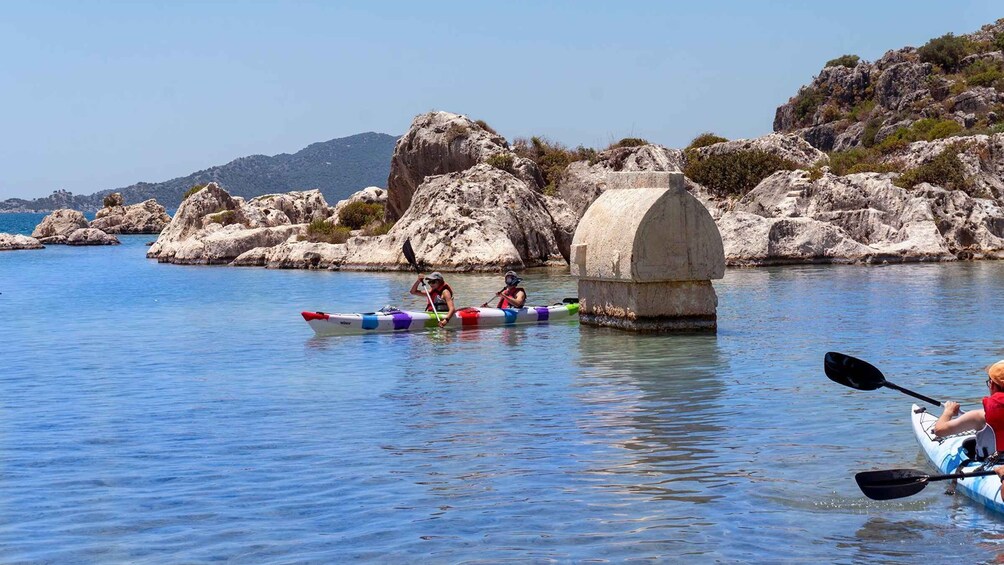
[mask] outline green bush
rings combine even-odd
[[[356,201],[348,204],[341,208],[339,212],[339,223],[351,229],[360,229],[373,222],[383,219],[385,212],[385,208],[383,204],[377,203],[369,203],[361,201]]]
[[[493,167],[510,173],[514,173],[514,161],[515,157],[512,153],[504,152],[500,152],[492,155],[486,160],[486,163]]]
[[[388,233],[395,223],[395,222],[381,220],[373,222],[364,227],[363,230],[364,235],[371,236],[384,235]]]
[[[965,69],[966,81],[967,85],[975,87],[990,87],[1004,76],[1000,64],[986,59],[976,61]]]
[[[448,144],[452,144],[456,140],[467,136],[469,132],[468,126],[453,122],[446,132],[446,140]]]
[[[882,124],[882,120],[879,118],[873,118],[865,125],[862,136],[862,145],[866,148],[872,147],[875,143],[876,136]]]
[[[239,223],[237,215],[234,210],[221,210],[209,216],[209,220],[214,223],[217,223],[225,226]]]
[[[842,66],[850,68],[856,67],[860,59],[857,55],[846,54],[826,62],[825,67],[829,67]]]
[[[904,188],[911,188],[921,183],[926,182],[950,190],[960,190],[970,193],[973,187],[972,183],[966,177],[964,167],[958,156],[959,152],[965,148],[965,144],[956,144],[948,147],[933,159],[919,166],[904,172],[894,183]]]
[[[103,206],[107,208],[116,206],[118,203],[118,199],[112,194],[107,194],[103,199]]]
[[[961,59],[968,55],[970,50],[967,40],[963,37],[956,37],[951,32],[938,38],[932,39],[918,49],[920,61],[936,65],[946,72],[957,72]]]
[[[610,145],[607,149],[612,149],[630,147],[635,147],[647,145],[650,143],[646,140],[641,138],[623,138],[617,142]]]
[[[868,99],[860,102],[853,107],[851,109],[848,114],[848,118],[856,122],[867,116],[875,107],[878,103],[873,99]]]
[[[798,122],[805,122],[807,118],[812,116],[825,98],[813,88],[805,88],[796,96],[795,103],[795,114]]]
[[[483,120],[480,119],[473,122],[483,129],[494,135],[498,135],[497,131],[491,127]]]
[[[345,243],[350,235],[351,229],[346,226],[336,226],[323,220],[319,219],[311,222],[307,228],[307,241],[317,243],[321,242],[326,243]]]
[[[994,36],[992,43],[993,47],[997,50],[1004,51],[1004,33],[999,33]]]
[[[186,191],[182,197],[182,202],[188,198],[204,188],[208,187],[208,182],[207,184],[199,185],[197,184],[192,186]]]
[[[754,188],[766,177],[780,170],[793,170],[797,168],[797,164],[770,153],[760,150],[746,150],[688,159],[684,172],[690,179],[704,186],[717,196],[742,196]]]
[[[718,143],[728,141],[728,139],[717,135],[711,132],[704,132],[692,139],[692,140],[685,150],[690,150],[708,146]]]
[[[857,173],[868,172],[884,173],[889,172],[901,172],[902,168],[898,163],[886,163],[880,161],[882,155],[878,150],[858,147],[847,150],[829,153],[829,166],[832,173],[839,176]]]
[[[574,150],[570,150],[560,143],[551,141],[542,137],[534,136],[528,140],[524,138],[516,138],[513,142],[513,150],[516,155],[534,161],[540,170],[543,177],[546,195],[549,185],[554,192],[560,178],[569,164],[576,161],[588,160],[593,164],[597,158],[597,151],[579,146]]]

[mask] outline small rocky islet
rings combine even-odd
[[[0,250],[44,243],[108,242],[98,233],[161,233],[147,256],[168,263],[301,268],[392,270],[408,268],[400,246],[410,238],[418,256],[431,268],[454,271],[495,270],[567,264],[572,233],[587,208],[604,190],[610,172],[679,171],[686,175],[685,188],[710,210],[721,234],[728,266],[812,263],[851,263],[999,259],[1004,251],[1004,19],[965,36],[940,36],[921,47],[892,50],[873,63],[848,55],[830,61],[811,82],[775,112],[774,133],[755,139],[729,140],[705,133],[683,150],[627,138],[602,151],[580,148],[570,150],[542,139],[508,141],[484,122],[441,110],[418,115],[394,148],[386,190],[370,187],[331,207],[317,189],[245,198],[232,196],[215,182],[199,187],[186,197],[171,220],[153,200],[130,206],[110,201],[91,223],[69,210],[58,210],[43,221],[30,239],[0,239]]]

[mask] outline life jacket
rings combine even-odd
[[[443,290],[449,290],[452,298],[454,294],[451,287],[444,282],[443,286],[437,290],[429,289],[429,298],[431,299],[431,303],[427,304],[426,311],[433,311],[433,305],[435,305],[435,310],[439,312],[448,312],[449,308],[448,305],[442,295]]]
[[[996,452],[1004,452],[1004,393],[996,392],[982,400],[985,414],[986,426],[976,434],[977,447],[977,454],[981,456],[989,450],[989,454]]]
[[[506,289],[502,291],[500,299],[498,303],[497,308],[510,308],[510,299],[515,299],[520,291],[526,293],[525,289],[521,287],[516,287],[511,290],[507,287]],[[524,304],[525,306],[525,299]]]

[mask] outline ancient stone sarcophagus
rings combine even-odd
[[[682,172],[627,172],[608,174],[606,191],[589,207],[576,229],[571,249],[571,271],[578,279],[581,323],[637,331],[660,332],[687,331],[717,331],[717,297],[710,281],[724,277],[725,263],[722,238],[708,210],[684,188]]]

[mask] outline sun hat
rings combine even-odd
[[[1004,360],[1001,360],[987,367],[986,370],[988,377],[994,382],[1000,386],[1004,387]]]
[[[431,272],[426,278],[425,276],[426,280],[436,280],[443,281],[444,279],[441,273],[437,272]]]

